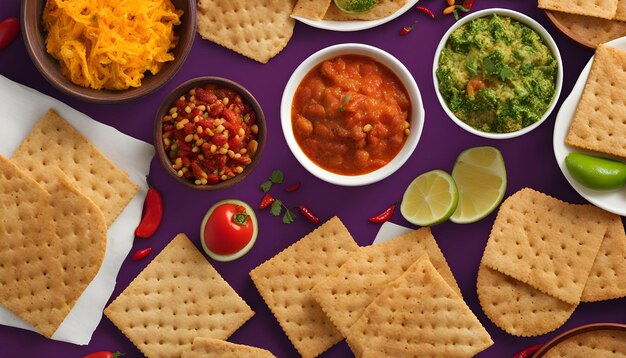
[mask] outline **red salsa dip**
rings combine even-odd
[[[353,55],[345,55],[326,60],[311,70],[300,83],[295,93],[291,110],[292,127],[296,141],[307,157],[323,169],[342,175],[358,175],[371,172],[385,165],[395,157],[404,145],[410,132],[410,117],[411,105],[408,93],[398,77],[383,65],[368,57]]]
[[[211,84],[201,87],[195,87],[172,103],[168,113],[162,120],[162,138],[165,150],[177,175],[187,179],[197,185],[216,184],[241,174],[252,161],[258,146],[257,137],[259,129],[256,123],[256,115],[251,106],[243,100],[240,94],[230,88]]]

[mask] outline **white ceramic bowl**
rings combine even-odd
[[[533,19],[523,14],[512,10],[496,8],[478,11],[465,16],[448,29],[442,38],[436,50],[433,65],[433,80],[437,96],[444,110],[453,121],[462,128],[469,132],[482,137],[493,139],[506,139],[520,136],[529,132],[541,125],[552,112],[561,93],[563,77],[563,65],[559,50],[555,42],[546,29]],[[447,103],[440,93],[438,80],[436,74],[441,53],[451,33],[461,26],[477,18],[494,15],[506,16],[518,21],[528,26],[537,32],[542,38],[551,51],[558,63],[558,69],[555,93],[551,104],[539,121],[517,131],[506,133],[496,133],[484,132],[476,129],[467,124],[457,117],[448,107]]]
[[[424,121],[424,108],[418,87],[414,79],[406,67],[397,58],[382,50],[368,45],[351,43],[347,43],[327,47],[311,55],[296,68],[286,85],[282,98],[280,111],[283,133],[289,147],[296,158],[311,174],[327,182],[344,186],[358,186],[370,184],[384,179],[399,169],[408,159],[416,147],[422,132]],[[359,55],[368,57],[382,64],[392,71],[399,79],[406,89],[411,101],[411,110],[410,117],[411,131],[404,145],[397,155],[386,165],[374,171],[360,175],[343,175],[334,173],[321,168],[307,157],[296,141],[293,131],[291,117],[291,107],[295,91],[305,76],[316,66],[325,60],[342,55]]]

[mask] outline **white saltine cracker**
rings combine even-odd
[[[23,168],[38,182],[45,188],[49,189],[51,167],[58,167],[82,193],[93,201],[102,212],[109,227],[138,191],[139,186],[131,181],[128,174],[114,164],[92,144],[53,110],[49,110],[41,119],[17,149],[11,158],[19,167]]]
[[[331,274],[347,261],[352,253],[360,249],[338,217],[334,217],[306,236],[251,271],[250,275],[259,292],[292,343],[303,357],[316,357],[344,338],[326,316],[312,296],[311,291],[316,284]]]
[[[63,269],[62,279],[64,288],[66,303],[72,307],[99,271],[105,255],[107,235],[107,228],[104,216],[98,207],[88,198],[80,192],[58,168],[49,168],[50,176],[48,176],[51,199],[49,206],[53,212],[56,239],[62,251],[58,259]]]
[[[36,328],[40,333],[49,338],[53,335],[70,310],[65,298],[65,288],[63,282],[63,268],[59,260],[62,250],[55,233],[54,212],[50,207],[51,197],[45,190],[6,158],[0,155],[0,303],[5,307]]]
[[[253,311],[212,266],[184,234],[178,234],[105,310],[105,314],[146,357],[180,357],[182,352],[190,348],[195,337],[204,337],[226,339],[255,314]]]
[[[578,305],[570,304],[546,294],[524,283],[481,264],[479,268],[477,280],[477,291],[480,304],[487,317],[497,326],[511,335],[524,337],[535,336],[551,332],[562,326],[569,318]]]
[[[331,275],[317,284],[312,291],[312,295],[345,338],[350,328],[358,319],[369,304],[384,290],[385,286],[403,274],[422,255],[427,254],[435,267],[443,278],[459,297],[462,297],[459,287],[446,261],[429,228],[422,228],[387,241],[362,248],[351,256],[340,268]]]
[[[262,63],[266,63],[286,46],[292,36],[295,22],[290,16],[294,8],[295,0],[277,1],[253,0],[199,0],[197,6],[198,11],[197,20],[198,33],[205,39],[216,43],[238,53]]]
[[[540,9],[551,10],[600,18],[609,19],[613,19],[616,14],[618,4],[618,0],[538,0],[538,6]]]
[[[578,304],[593,263],[592,258],[596,257],[611,218],[610,214],[591,205],[576,205],[566,203],[526,187],[507,198],[500,207],[483,256],[483,264],[502,273],[525,283],[545,293],[574,305]]]
[[[385,287],[381,293],[365,310],[363,314],[351,328],[347,338],[347,342],[357,357],[392,357],[396,358],[411,357],[472,357],[493,344],[491,337],[460,296],[448,285],[428,259],[425,254],[397,279]]]
[[[599,45],[596,50],[594,58],[589,75],[568,132],[565,139],[565,143],[575,147],[626,158],[626,85],[626,52],[606,45]]]
[[[270,352],[264,349],[245,345],[232,343],[222,340],[204,337],[196,337],[193,341],[192,345],[189,350],[184,351],[181,358],[264,358],[274,358],[274,355]]]
[[[601,301],[620,298],[626,296],[626,235],[621,217],[616,215],[613,215],[606,233],[592,267],[581,298],[581,302],[590,302]]]

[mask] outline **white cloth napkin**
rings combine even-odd
[[[378,232],[373,242],[374,243],[378,243],[390,240],[391,239],[408,233],[415,230],[406,227],[389,222],[385,222],[381,227]]]
[[[56,111],[87,138],[114,163],[129,174],[132,181],[140,185],[139,191],[125,209],[107,231],[107,246],[104,260],[99,271],[53,336],[52,339],[80,345],[88,344],[93,333],[101,320],[104,307],[114,289],[117,275],[123,262],[132,247],[135,229],[141,218],[143,203],[148,189],[145,178],[149,171],[150,163],[154,154],[152,145],[126,135],[109,126],[100,123],[57,100],[34,90],[14,82],[0,75],[0,150],[0,154],[10,157],[41,117],[51,108]],[[26,323],[4,307],[0,307],[0,324],[35,331],[34,327]]]

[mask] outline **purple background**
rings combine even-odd
[[[556,109],[544,124],[524,137],[498,141],[484,139],[465,132],[448,118],[437,101],[432,80],[432,64],[435,49],[442,35],[454,22],[453,16],[439,16],[446,3],[441,0],[424,0],[419,3],[433,10],[437,15],[435,22],[414,9],[378,28],[352,33],[343,33],[320,30],[298,23],[287,47],[266,65],[257,63],[197,36],[189,58],[178,74],[162,89],[148,96],[126,104],[99,105],[86,103],[67,97],[47,83],[37,71],[28,56],[21,38],[0,53],[0,74],[59,99],[94,118],[136,138],[151,142],[154,114],[162,99],[177,85],[191,78],[208,75],[225,77],[241,83],[259,100],[267,118],[268,135],[266,148],[258,167],[247,179],[234,188],[218,192],[199,192],[183,187],[168,177],[156,158],[152,163],[150,181],[163,193],[165,204],[164,222],[151,239],[137,239],[133,250],[153,246],[153,258],[178,232],[185,232],[199,247],[199,224],[206,210],[216,201],[227,198],[239,198],[255,206],[263,196],[258,186],[277,167],[285,172],[285,185],[271,190],[290,206],[306,204],[324,220],[338,214],[360,245],[370,244],[380,225],[367,223],[367,218],[380,212],[390,204],[400,200],[405,188],[417,175],[432,169],[451,170],[456,156],[467,147],[492,144],[502,151],[508,171],[508,196],[526,185],[569,202],[583,203],[584,199],[571,188],[559,170],[552,152],[552,134],[556,112],[593,52],[570,41],[551,26],[534,1],[478,0],[474,10],[498,6],[520,11],[539,21],[554,37],[561,51],[565,73],[563,91]],[[289,151],[280,128],[279,107],[283,89],[292,71],[310,54],[327,46],[347,42],[359,42],[376,46],[396,56],[413,73],[423,97],[426,119],[423,134],[415,152],[403,167],[386,180],[369,186],[353,188],[336,186],[320,181],[304,170]],[[478,303],[475,286],[478,265],[495,216],[494,212],[482,221],[467,226],[446,222],[432,229],[458,281],[467,303],[489,332],[495,344],[478,357],[509,357],[526,346],[545,342],[563,332],[579,325],[598,322],[626,322],[625,299],[580,305],[564,326],[547,335],[531,338],[514,337],[497,328],[483,313]],[[211,262],[257,314],[231,337],[231,341],[267,348],[280,357],[295,357],[297,353],[260,297],[248,275],[249,271],[313,229],[313,225],[301,218],[291,225],[284,225],[266,210],[257,213],[261,225],[257,245],[242,259],[228,263]],[[79,346],[48,340],[35,333],[0,325],[1,357],[79,357],[94,351],[107,350],[127,352],[129,357],[140,357],[141,353],[104,315],[88,346]],[[148,263],[149,259],[137,262],[126,260],[121,269],[113,297],[117,296]],[[0,19],[19,16],[20,0],[0,0]],[[347,357],[352,355],[343,341],[325,353],[322,357]],[[400,28],[419,20],[413,32],[403,37],[398,35]],[[284,193],[284,186],[302,181],[302,187],[295,193]],[[410,227],[397,210],[391,221]]]

